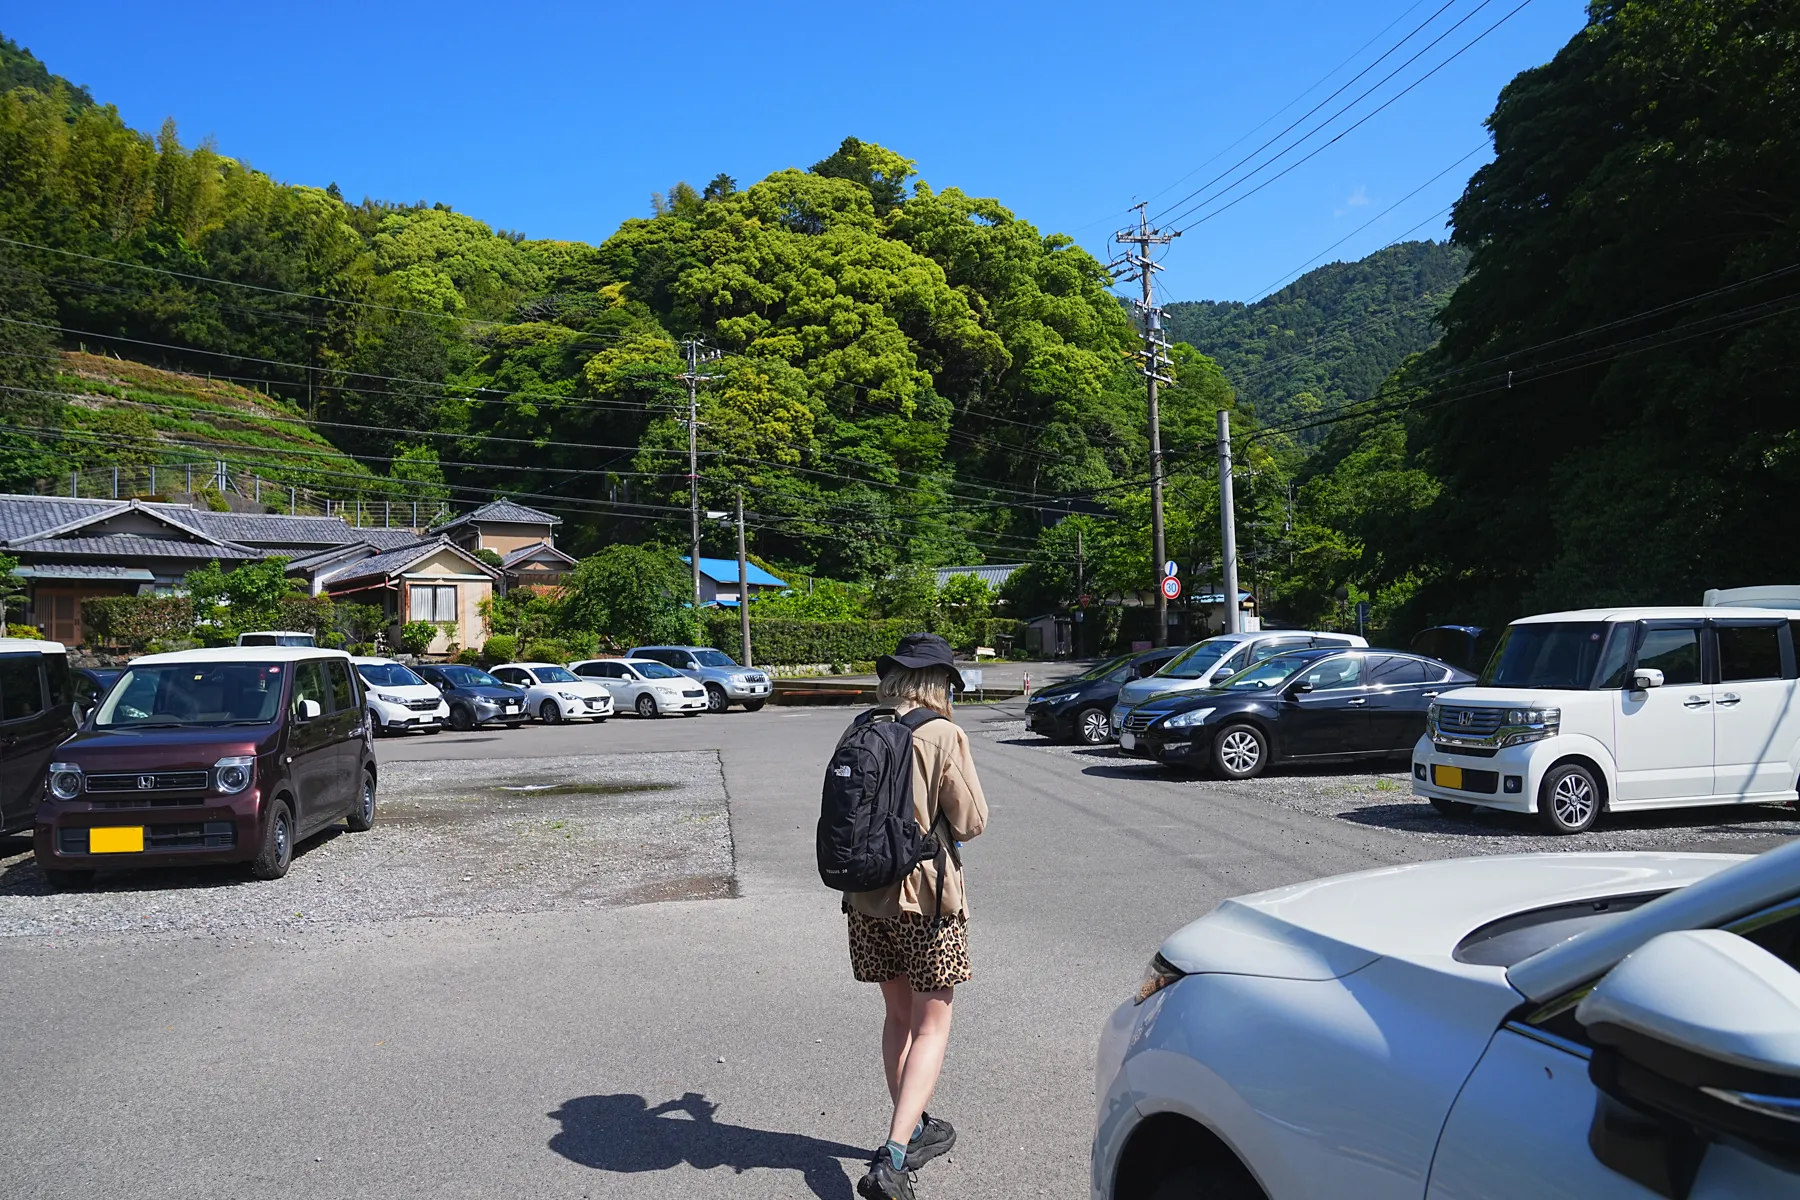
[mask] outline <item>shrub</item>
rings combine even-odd
[[[751,638],[756,664],[766,666],[869,661],[893,651],[901,635],[919,630],[919,623],[913,620],[851,621],[760,620],[752,617]],[[742,661],[739,619],[736,613],[716,610],[706,614],[710,643]]]
[[[129,650],[142,650],[153,640],[164,641],[175,638],[189,639],[194,626],[194,605],[188,597],[122,596],[90,598],[83,601],[81,607],[85,641],[88,645]]]
[[[517,656],[517,638],[511,635],[495,634],[486,640],[482,654],[489,663],[502,663],[514,660]]]
[[[569,650],[561,641],[545,639],[531,642],[523,650],[523,660],[532,662],[563,663],[573,660]]]
[[[700,625],[691,606],[692,594],[689,569],[673,553],[652,547],[615,544],[581,561],[567,577],[558,612],[560,627],[596,633],[618,644],[633,645],[689,642],[698,635]]]
[[[6,636],[15,638],[41,640],[43,635],[35,626],[22,624],[10,623],[5,626]]]
[[[426,653],[438,635],[439,627],[436,623],[425,620],[409,621],[400,629],[400,639],[402,647],[406,652],[415,656]]]
[[[461,664],[479,666],[481,662],[481,652],[471,648],[465,648],[458,653],[455,661]]]

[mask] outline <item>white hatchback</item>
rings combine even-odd
[[[584,660],[570,664],[570,669],[577,675],[606,687],[611,692],[616,709],[635,711],[639,717],[652,718],[671,713],[693,716],[706,711],[709,705],[704,687],[699,682],[659,661],[623,658]]]
[[[1340,1198],[1641,1200],[1800,1197],[1800,843],[1753,858],[1715,854],[1569,853],[1471,858],[1383,868],[1233,899],[1164,941],[1139,989],[1105,1024],[1097,1053],[1098,1116],[1090,1163],[1093,1200],[1336,1200]]]
[[[1791,613],[1747,608],[1584,609],[1517,620],[1505,631],[1477,686],[1449,691],[1436,698],[1413,756],[1414,792],[1448,815],[1466,814],[1478,806],[1536,814],[1549,831],[1572,834],[1589,828],[1602,813],[1700,805],[1795,802],[1800,769],[1800,683]]]
[[[415,731],[430,733],[438,733],[448,721],[449,709],[440,692],[404,665],[393,660],[373,657],[358,657],[351,660],[363,683],[366,705],[374,731],[379,734],[396,734]]]
[[[603,722],[615,712],[611,691],[597,682],[580,678],[566,667],[555,664],[524,662],[493,667],[490,673],[503,682],[525,689],[525,710],[544,723],[554,724],[573,719],[589,719],[596,723]]]

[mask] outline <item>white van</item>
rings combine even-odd
[[[1279,653],[1318,646],[1367,647],[1367,641],[1358,635],[1297,630],[1268,630],[1219,635],[1191,645],[1153,674],[1122,684],[1112,717],[1112,729],[1124,729],[1124,720],[1130,709],[1158,695],[1207,689],[1242,670]]]
[[[397,734],[416,730],[436,734],[449,722],[449,708],[440,691],[426,682],[406,666],[390,659],[375,657],[356,657],[351,660],[363,683],[366,703],[373,730],[377,735]]]
[[[1535,616],[1514,622],[1504,633],[1477,686],[1445,692],[1432,705],[1413,759],[1413,791],[1447,815],[1466,814],[1476,806],[1535,813],[1552,833],[1576,833],[1588,829],[1602,812],[1720,804],[1794,802],[1800,770],[1800,710],[1795,651],[1800,614],[1770,609],[1713,606],[1584,610]]]

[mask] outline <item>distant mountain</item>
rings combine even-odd
[[[1264,425],[1304,421],[1309,415],[1370,396],[1406,356],[1429,347],[1439,336],[1433,317],[1462,278],[1468,253],[1447,243],[1416,241],[1393,245],[1356,262],[1339,262],[1311,271],[1283,289],[1255,302],[1179,302],[1167,306],[1167,323],[1173,340],[1186,342],[1214,358]],[[1325,430],[1296,432],[1302,442],[1318,442]]]

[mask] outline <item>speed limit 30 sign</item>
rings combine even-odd
[[[1168,599],[1174,600],[1181,595],[1181,584],[1179,578],[1171,575],[1164,578],[1161,582],[1161,592]]]

